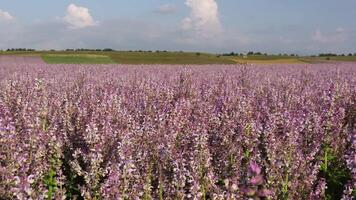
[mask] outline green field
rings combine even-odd
[[[245,63],[254,64],[287,64],[310,63],[335,62],[336,61],[356,61],[356,56],[344,56],[322,57],[313,57],[307,56],[303,57],[272,55],[260,55],[238,56],[219,56],[215,54],[190,52],[150,52],[128,51],[112,51],[108,52],[98,51],[46,51],[24,52],[10,52],[2,51],[0,55],[15,55],[40,56],[46,63],[53,64],[247,64]]]
[[[236,62],[231,59],[218,56],[214,54],[203,53],[187,52],[140,52],[118,51],[108,52],[82,51],[84,52],[78,51],[57,51],[53,52],[47,51],[38,51],[34,52],[0,52],[0,54],[9,55],[18,55],[37,56],[41,56],[46,63],[55,64],[125,64],[236,64]]]
[[[152,52],[154,53],[146,52],[121,52],[119,53],[111,53],[109,54],[112,59],[118,63],[129,64],[234,64],[235,62],[231,59],[219,57],[215,55],[211,54],[204,53],[174,52]]]
[[[44,54],[40,56],[42,57],[42,58],[46,63],[53,64],[112,64],[116,63],[111,59],[111,57],[105,55],[85,54]]]
[[[243,57],[241,56],[226,56],[231,59],[237,63],[243,64],[247,63],[252,64],[289,64],[306,63],[299,58],[300,57],[289,56],[269,55],[268,56],[262,55],[252,55],[250,56]]]
[[[302,57],[298,59],[306,63],[320,63],[337,62],[356,62],[356,56],[334,56],[330,57]]]
[[[320,59],[325,60],[340,61],[356,61],[356,56],[333,56],[331,57],[320,57]]]

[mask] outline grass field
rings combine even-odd
[[[198,53],[181,52],[183,53],[177,52],[160,52],[156,53],[144,52],[121,52],[119,53],[110,53],[110,57],[117,63],[130,64],[234,64],[235,62],[230,59],[216,56],[212,54],[202,53],[196,54]]]
[[[143,52],[121,51],[106,52],[98,51],[100,52],[92,51],[37,51],[35,52],[0,52],[0,55],[10,55],[33,56],[40,56],[46,63],[53,64],[247,64],[281,64],[316,63],[343,61],[356,61],[356,56],[345,56],[323,57],[311,57],[307,56],[303,57],[283,56],[275,55],[253,55],[245,57],[239,56],[218,56],[215,54],[188,52]]]
[[[85,54],[44,54],[40,57],[47,63],[52,64],[114,64],[115,62],[109,56],[105,55]]]
[[[323,60],[327,60],[330,59],[328,60],[339,61],[356,61],[356,56],[334,56],[330,57],[321,57],[319,58]]]
[[[187,52],[130,52],[126,51],[104,52],[97,52],[93,51],[89,52],[82,52],[74,51],[76,52],[60,51],[52,52],[46,51],[38,52],[0,52],[0,54],[7,55],[41,56],[46,63],[53,64],[114,64],[112,63],[121,64],[236,64],[236,62],[230,58],[221,57],[214,54],[203,53]]]
[[[237,63],[243,64],[247,63],[254,64],[291,64],[306,63],[300,59],[298,58],[300,57],[284,56],[271,56],[258,55],[254,56],[250,56],[246,57],[236,56],[230,58]]]
[[[335,56],[333,57],[302,57],[298,59],[301,61],[307,63],[322,63],[339,62],[356,62],[356,56]]]

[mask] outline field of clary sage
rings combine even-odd
[[[352,199],[355,194],[356,180],[356,131],[355,127],[356,111],[356,64],[349,64],[255,65],[234,66],[230,65],[175,66],[167,65],[138,66],[120,65],[94,65],[88,66],[5,63],[0,66],[0,199],[165,199],[222,199]]]

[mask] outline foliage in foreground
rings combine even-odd
[[[4,199],[244,199],[349,199],[355,194],[356,168],[356,133],[355,129],[356,69],[354,64],[297,66],[199,66],[184,67],[162,66],[61,66],[8,64],[0,67],[0,177],[0,196]]]

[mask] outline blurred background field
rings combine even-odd
[[[294,64],[313,63],[336,62],[352,62],[356,61],[356,55],[336,56],[308,56],[286,55],[244,55],[236,54],[232,55],[194,52],[179,52],[157,51],[30,51],[16,51],[12,52],[2,51],[0,55],[34,56],[40,56],[47,64]]]

